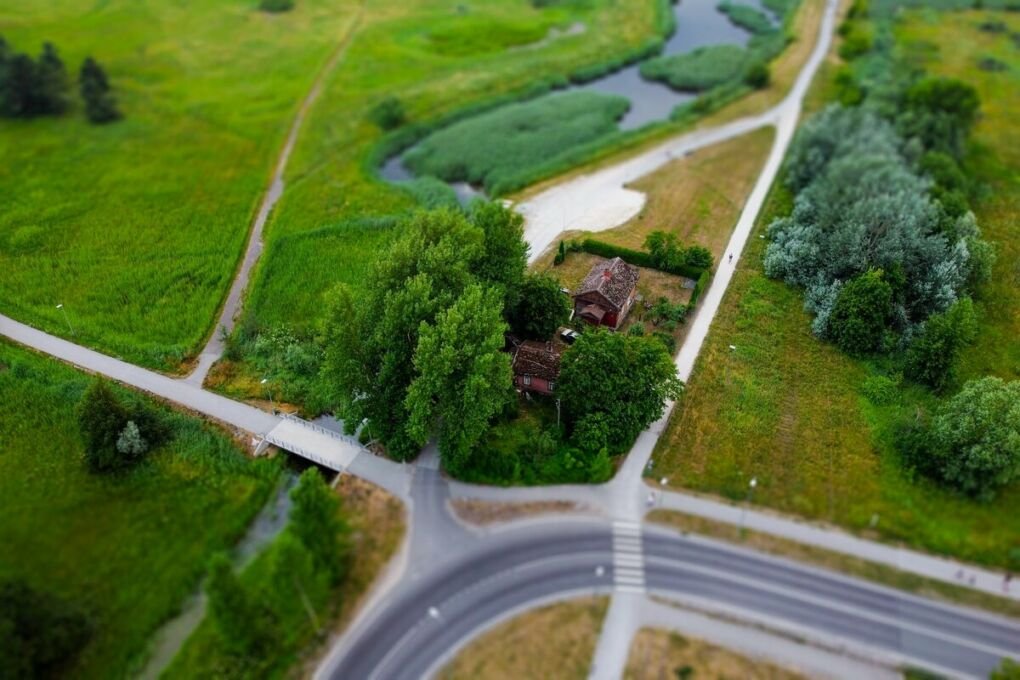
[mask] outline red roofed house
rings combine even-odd
[[[610,260],[597,263],[591,270],[573,296],[575,315],[594,325],[605,326],[615,330],[622,324],[636,297],[636,286],[639,276],[639,270],[617,257]]]
[[[515,351],[513,358],[512,365],[515,386],[520,390],[549,395],[553,393],[559,375],[561,354],[559,349],[547,342],[525,341],[520,344]]]

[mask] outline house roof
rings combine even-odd
[[[606,300],[619,309],[624,306],[635,287],[639,276],[639,269],[628,264],[618,257],[609,260],[602,261],[594,265],[576,292],[575,297],[592,293],[600,293]]]
[[[525,341],[518,347],[513,360],[513,372],[518,375],[526,375],[553,381],[557,379],[560,369],[561,351],[550,343],[531,341]]]

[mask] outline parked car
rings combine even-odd
[[[580,337],[580,333],[574,330],[570,329],[563,329],[560,333],[560,337],[563,342],[569,345],[571,345]]]

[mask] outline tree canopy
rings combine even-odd
[[[309,467],[301,476],[298,483],[290,493],[293,504],[288,528],[306,548],[319,569],[330,574],[330,583],[337,583],[346,572],[348,553],[348,536],[350,530],[342,513],[339,496],[330,489],[317,469]]]
[[[571,307],[571,298],[563,293],[558,279],[546,274],[529,274],[524,277],[516,303],[508,309],[508,319],[512,332],[523,339],[542,340],[550,338],[562,324],[566,323],[569,318]]]
[[[75,658],[91,637],[92,625],[84,613],[71,603],[34,589],[21,580],[0,581],[0,675],[6,678],[34,678],[57,677],[60,671]]]
[[[584,440],[590,440],[606,427],[608,431],[608,443],[611,450],[618,452],[629,446],[642,430],[663,414],[667,400],[678,398],[683,389],[670,356],[660,341],[650,337],[630,336],[602,331],[591,331],[583,334],[563,355],[557,394],[569,419],[576,427],[583,423]]]

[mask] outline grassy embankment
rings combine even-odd
[[[469,643],[437,676],[443,680],[494,680],[498,678],[527,678],[550,677],[582,680],[587,677],[608,604],[607,598],[588,598],[552,605],[527,612],[495,627]]]
[[[47,39],[57,46],[73,81],[75,108],[65,116],[5,122],[0,127],[0,190],[5,206],[0,218],[0,311],[64,337],[69,329],[56,305],[62,303],[73,326],[75,340],[145,365],[172,370],[204,340],[234,273],[254,210],[268,180],[269,172],[297,106],[356,16],[356,1],[302,0],[292,12],[270,15],[257,11],[253,2],[140,3],[122,0],[99,3],[75,0],[29,4],[0,0],[0,31],[14,50],[36,53]],[[92,55],[107,68],[124,120],[100,127],[87,124],[77,94],[77,71],[85,55]]]
[[[332,590],[310,584],[305,590],[309,604],[317,612],[314,626],[302,601],[295,599],[285,609],[273,608],[276,614],[274,648],[264,654],[255,670],[244,668],[244,660],[228,653],[213,622],[207,617],[189,638],[163,676],[167,678],[230,677],[283,677],[312,675],[318,657],[328,649],[331,634],[341,631],[350,622],[365,599],[368,591],[399,546],[405,529],[403,507],[397,499],[375,486],[346,474],[340,478],[335,490],[343,499],[342,510],[352,528],[351,561],[348,572],[339,585]],[[241,575],[242,582],[252,593],[268,592],[273,588],[272,571],[278,543],[273,543],[257,556]],[[315,625],[322,627],[318,634]]]
[[[778,666],[756,659],[748,658],[737,653],[701,640],[662,630],[645,628],[638,631],[634,638],[624,673],[625,680],[649,680],[667,677],[686,678],[742,678],[746,680],[795,680],[804,676]]]
[[[1003,488],[992,503],[979,503],[905,473],[892,444],[893,427],[904,416],[933,403],[931,395],[917,388],[902,389],[898,403],[880,407],[869,402],[860,391],[865,379],[879,370],[874,364],[850,358],[812,336],[800,291],[764,277],[760,263],[765,242],[753,236],[703,349],[686,394],[656,450],[653,475],[668,477],[672,485],[744,500],[749,478],[758,477],[753,502],[814,519],[829,521],[866,535],[993,566],[1009,566],[1009,554],[1020,538],[1020,485]],[[1016,15],[980,12],[938,13],[910,12],[897,26],[902,46],[924,56],[923,65],[931,72],[960,77],[976,86],[982,98],[984,115],[975,130],[973,149],[966,162],[971,173],[990,188],[974,206],[985,235],[999,246],[999,257],[991,283],[977,299],[983,337],[964,354],[960,381],[989,374],[1012,380],[1019,375],[1020,284],[1015,211],[1019,194],[1017,145],[1002,142],[1019,136],[1012,112],[1017,109],[1017,58],[1008,33],[992,34],[977,28],[985,17],[1001,19],[1018,31]],[[788,210],[791,197],[778,185],[771,195],[755,235],[761,233],[772,218]],[[978,59],[989,55],[1011,65],[1010,71],[980,71]]]
[[[173,614],[199,583],[211,553],[233,547],[274,486],[280,467],[271,461],[249,461],[226,434],[198,420],[158,406],[173,431],[172,439],[130,471],[109,475],[91,473],[85,468],[73,407],[91,379],[80,372],[11,345],[0,342],[0,397],[5,405],[0,421],[0,578],[24,578],[33,588],[59,596],[84,609],[94,625],[93,637],[67,675],[80,678],[123,677],[138,669],[150,635]]]

